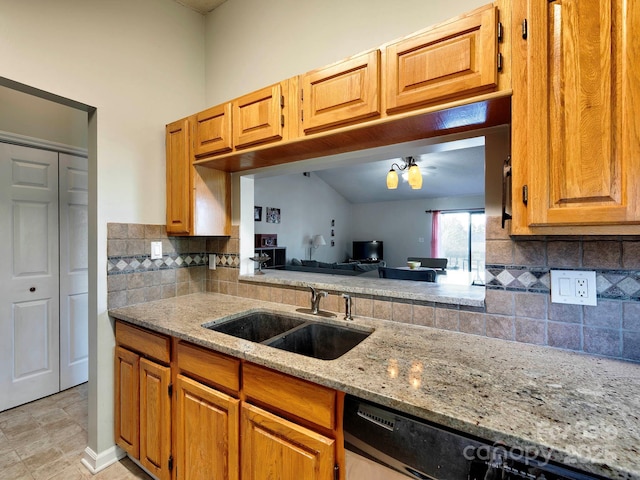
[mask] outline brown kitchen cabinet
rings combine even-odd
[[[342,424],[341,418],[344,393],[192,344],[116,320],[115,381],[115,436],[118,445],[160,479],[170,479],[172,474],[181,479],[254,480],[265,478],[265,472],[281,480],[344,480],[344,456]]]
[[[491,4],[406,37],[264,88],[231,101],[232,150],[197,156],[194,164],[228,172],[237,172],[358,150],[434,137],[444,133],[485,128],[508,123],[510,111],[507,99],[511,94],[511,0],[497,0]]]
[[[190,153],[190,120],[186,118],[174,122],[166,126],[166,227],[168,235],[177,234],[189,234],[191,230],[191,181],[190,168],[191,164]]]
[[[332,65],[309,72],[300,77],[301,128],[306,135],[320,130],[349,124],[366,119],[380,117],[380,51],[376,49],[347,59]]]
[[[637,39],[640,34],[640,10],[632,3],[621,0],[561,0],[552,1],[531,0],[514,4],[514,28],[518,28],[518,36],[514,32],[512,150],[512,234],[567,234],[571,233],[608,234],[640,234],[640,88],[640,50]]]
[[[218,480],[239,480],[239,435],[240,401],[238,397],[240,385],[240,361],[236,359],[180,341],[176,349],[177,362],[179,373],[176,380],[176,405],[175,454],[178,477],[187,480],[209,479]]]
[[[242,480],[257,480],[265,478],[277,478],[281,480],[325,480],[344,479],[344,454],[338,410],[343,400],[343,395],[332,389],[246,362],[243,366],[243,392],[246,400],[242,405],[241,426]]]
[[[498,86],[498,45],[498,8],[492,5],[487,5],[453,21],[436,26],[387,46],[385,52],[385,74],[383,86],[386,93],[386,112],[391,113],[413,109],[443,102],[447,100],[467,97],[496,90]]]
[[[182,375],[178,375],[176,383],[177,404],[176,409],[176,455],[179,478],[193,480],[200,479],[239,480],[239,400]]]
[[[266,478],[276,478],[280,480],[334,480],[334,440],[249,404],[244,403],[242,407],[242,449],[243,455],[242,476],[243,480],[258,480]]]
[[[289,113],[290,87],[296,88],[296,83],[286,80],[245,95],[232,101],[233,133],[233,143],[234,149],[243,149],[289,139],[289,131],[294,118]]]
[[[166,227],[168,235],[211,236],[229,236],[231,228],[231,197],[230,174],[216,169],[193,165],[194,156],[192,147],[194,134],[192,130],[197,122],[197,115],[171,123],[166,126]]]
[[[170,357],[170,350],[168,337],[143,330],[121,322],[116,322],[115,381],[115,433],[116,443],[132,457],[138,459],[143,466],[161,480],[171,479],[171,424]]]
[[[207,109],[195,115],[194,128],[194,156],[197,158],[225,153],[232,150],[232,125],[231,102],[227,103]]]

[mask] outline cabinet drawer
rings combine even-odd
[[[146,356],[165,363],[170,363],[170,338],[164,335],[145,330],[120,321],[116,321],[116,341],[118,345],[124,346],[131,350],[138,352]]]
[[[251,364],[243,364],[243,390],[247,399],[250,399],[273,408],[279,412],[284,412],[326,428],[333,429],[336,422],[336,392],[332,389],[318,385],[258,366]]]
[[[490,6],[460,19],[434,28],[428,31],[393,44],[386,48],[386,111],[391,112],[418,107],[451,98],[458,98],[497,88],[497,8]]]
[[[205,382],[233,392],[238,392],[240,387],[240,382],[239,378],[240,370],[240,360],[221,354],[210,351],[185,342],[179,342],[177,346],[176,351],[178,366],[181,371],[192,375]]]

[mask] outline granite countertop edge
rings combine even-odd
[[[640,419],[637,414],[640,410],[640,365],[549,348],[357,316],[353,322],[305,316],[310,319],[374,330],[362,343],[336,360],[318,360],[240,339],[203,328],[201,324],[222,321],[256,309],[305,315],[295,311],[299,307],[213,293],[200,293],[113,309],[108,312],[113,317],[217,351],[360,397],[492,442],[499,442],[528,451],[537,450],[545,457],[607,478],[640,479]]]
[[[381,279],[372,277],[332,275],[319,273],[278,270],[264,270],[263,275],[239,275],[239,281],[261,284],[306,287],[313,286],[317,288],[345,293],[365,295],[380,297],[388,297],[450,305],[455,305],[480,308],[484,306],[485,286],[443,284],[402,280]]]

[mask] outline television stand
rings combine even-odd
[[[372,259],[369,258],[365,259],[349,259],[349,261],[356,261],[363,264],[372,264],[379,263],[383,260],[381,259]]]

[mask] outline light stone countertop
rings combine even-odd
[[[460,285],[403,280],[382,279],[375,276],[361,275],[355,276],[339,275],[271,269],[267,269],[263,275],[241,275],[238,280],[243,281],[300,287],[314,286],[316,288],[355,294],[389,297],[474,307],[484,307],[485,286]]]
[[[356,316],[354,321],[317,319],[359,328],[375,328],[374,332],[360,344],[336,360],[327,361],[310,358],[237,338],[203,328],[201,324],[224,319],[255,309],[296,313],[296,307],[213,293],[201,293],[110,310],[111,316],[215,350],[358,396],[491,441],[501,441],[510,446],[538,450],[546,457],[609,478],[640,479],[640,365],[554,349]]]

